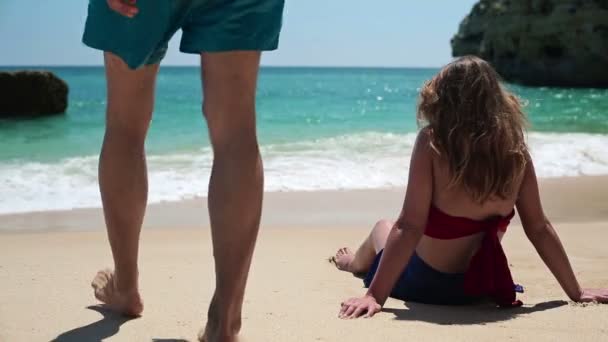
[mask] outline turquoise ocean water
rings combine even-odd
[[[258,128],[266,170],[266,190],[277,191],[372,188],[403,186],[407,177],[408,161],[416,131],[415,110],[418,88],[438,70],[427,69],[319,68],[263,68],[260,75],[258,97]],[[23,121],[0,120],[0,213],[61,209],[99,206],[100,202],[96,183],[97,156],[104,132],[105,86],[103,69],[98,67],[48,68],[67,81],[70,87],[69,109],[66,115]],[[147,143],[150,177],[150,200],[154,202],[205,195],[212,159],[201,111],[201,88],[198,67],[164,67],[159,74],[155,112]],[[513,91],[528,102],[526,109],[532,125],[529,140],[540,177],[548,177],[608,174],[608,90],[585,89],[530,88],[509,85]]]

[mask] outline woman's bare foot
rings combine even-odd
[[[140,315],[143,310],[143,304],[140,296],[137,290],[121,293],[116,286],[114,272],[108,269],[106,269],[98,272],[91,284],[94,290],[94,294],[97,299],[105,304],[110,309],[123,315],[136,317]]]
[[[331,260],[336,266],[340,270],[353,273],[352,269],[351,264],[354,259],[355,255],[349,248],[345,247],[338,250],[335,256]]]

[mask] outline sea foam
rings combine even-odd
[[[407,180],[409,160],[416,134],[396,134],[371,132],[314,140],[262,146],[265,169],[265,191],[307,191],[384,188],[389,187],[404,187]],[[11,213],[54,210],[88,207],[100,207],[101,203],[97,183],[98,156],[86,156],[47,163],[17,161],[0,163],[0,213]],[[534,132],[529,134],[529,141],[538,177],[554,177],[608,174],[608,135],[541,133]],[[149,181],[150,187],[149,202],[171,201],[202,196],[206,196],[212,161],[212,152],[208,147],[196,151],[148,156]]]

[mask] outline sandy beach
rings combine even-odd
[[[516,219],[504,241],[515,281],[525,285],[524,308],[501,310],[488,306],[462,307],[442,307],[388,300],[384,312],[369,320],[343,321],[337,318],[339,303],[347,297],[361,295],[364,291],[360,280],[336,270],[326,259],[340,247],[357,245],[378,218],[395,218],[401,205],[403,189],[356,191],[266,193],[263,224],[249,282],[244,312],[243,341],[401,341],[405,340],[428,341],[446,340],[455,341],[550,341],[563,340],[592,341],[608,340],[608,306],[571,304],[533,249]],[[36,341],[195,341],[196,332],[204,323],[206,310],[214,285],[212,255],[205,199],[150,205],[147,216],[140,250],[141,283],[145,304],[144,317],[128,321],[108,314],[96,306],[89,283],[97,268],[112,265],[100,208],[0,216],[0,342]],[[542,180],[541,189],[545,210],[561,236],[582,285],[588,287],[608,287],[608,177],[579,177]]]

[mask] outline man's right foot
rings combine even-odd
[[[106,307],[115,312],[128,316],[136,317],[140,316],[143,310],[143,303],[137,290],[121,293],[116,287],[114,271],[107,269],[98,272],[91,284],[94,290],[94,294],[97,299],[105,304]]]

